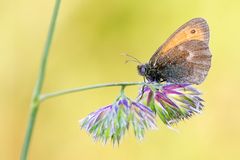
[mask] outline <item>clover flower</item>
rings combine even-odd
[[[106,143],[110,138],[114,145],[117,141],[118,145],[125,133],[129,128],[130,125],[132,125],[134,130],[135,136],[140,140],[143,138],[145,129],[152,129],[156,128],[155,115],[153,111],[147,107],[140,103],[132,101],[128,98],[122,95],[112,104],[102,108],[96,111],[91,113],[85,118],[80,122],[81,127],[85,129],[89,133],[91,134],[96,141],[98,140],[104,143]]]
[[[169,126],[170,125],[176,123],[181,120],[186,119],[187,119],[196,113],[200,113],[203,107],[203,103],[202,105],[203,100],[199,97],[201,94],[198,90],[194,88],[189,84],[177,84],[165,83],[167,84],[159,85],[153,85],[145,86],[143,90],[141,89],[138,97],[138,101],[151,108],[160,118],[165,124]]]

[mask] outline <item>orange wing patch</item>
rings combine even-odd
[[[202,41],[208,44],[209,40],[209,28],[207,22],[202,18],[196,18],[189,21],[183,25],[170,36],[162,46],[158,49],[150,60],[151,62],[156,61],[157,57],[158,57],[161,55],[165,54],[171,49],[178,45],[187,41],[196,40]]]

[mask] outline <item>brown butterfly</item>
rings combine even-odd
[[[158,48],[149,61],[149,63],[138,65],[137,67],[139,74],[145,77],[148,81],[153,82],[159,82],[159,83],[164,81],[174,83],[182,83],[199,84],[203,82],[207,75],[211,65],[211,55],[208,44],[209,42],[209,28],[207,22],[202,18],[196,18],[189,21],[183,25],[170,36],[163,45]]]

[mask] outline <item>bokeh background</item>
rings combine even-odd
[[[204,17],[208,22],[211,30],[210,47],[213,55],[212,67],[206,80],[203,84],[197,87],[204,93],[205,107],[203,114],[194,117],[177,125],[178,133],[170,130],[159,121],[159,130],[147,132],[145,138],[142,142],[137,141],[132,132],[127,133],[119,147],[114,147],[110,144],[105,145],[94,143],[92,139],[84,130],[80,130],[78,120],[102,106],[112,103],[119,92],[119,88],[107,88],[71,94],[51,99],[42,104],[38,115],[30,150],[30,160],[64,160],[68,159],[75,160],[79,159],[94,160],[131,160],[135,159],[142,160],[150,159],[173,160],[193,159],[198,160],[224,160],[228,159],[235,160],[240,160],[240,103],[239,99],[240,81],[240,30],[240,1],[236,0],[227,1],[223,0],[174,0],[152,0],[148,1],[140,0],[63,0],[48,64],[43,93],[69,88],[99,83],[126,81],[142,81],[141,77],[137,75],[135,63],[123,64],[126,58],[119,54],[124,53],[129,53],[145,63],[164,40],[181,25],[190,19],[196,17]],[[1,78],[0,89],[0,160],[15,160],[19,158],[26,127],[30,99],[36,78],[42,51],[52,11],[54,0],[33,1],[29,0],[0,0],[0,74]],[[127,87],[127,96],[135,98],[137,91],[137,87]]]

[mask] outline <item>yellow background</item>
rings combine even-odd
[[[143,79],[136,73],[136,63],[123,64],[126,58],[119,54],[128,53],[146,63],[152,54],[167,37],[181,25],[190,19],[196,17],[204,17],[208,22],[211,30],[210,45],[213,56],[211,69],[205,82],[197,87],[204,93],[205,107],[203,114],[194,117],[177,125],[178,133],[170,130],[158,120],[159,129],[155,131],[148,131],[143,142],[137,141],[131,131],[126,134],[119,147],[114,147],[110,144],[105,145],[94,143],[92,139],[84,130],[80,130],[78,120],[102,106],[112,103],[119,92],[119,88],[107,88],[71,94],[51,99],[42,104],[38,115],[30,150],[30,160],[84,160],[148,160],[152,159],[171,160],[184,160],[188,159],[201,160],[212,159],[225,160],[235,160],[240,159],[240,103],[239,99],[240,77],[240,1],[236,0],[221,1],[217,0],[174,0],[118,0],[63,0],[49,58],[44,88],[44,93],[61,89],[71,88],[86,85],[110,82],[129,81],[139,81]],[[43,0],[39,1],[25,0],[0,0],[0,74],[1,78],[0,89],[0,160],[14,160],[18,159],[22,145],[26,127],[30,99],[35,81],[53,7],[55,1]],[[137,92],[137,87],[127,87],[127,96],[134,98]]]

